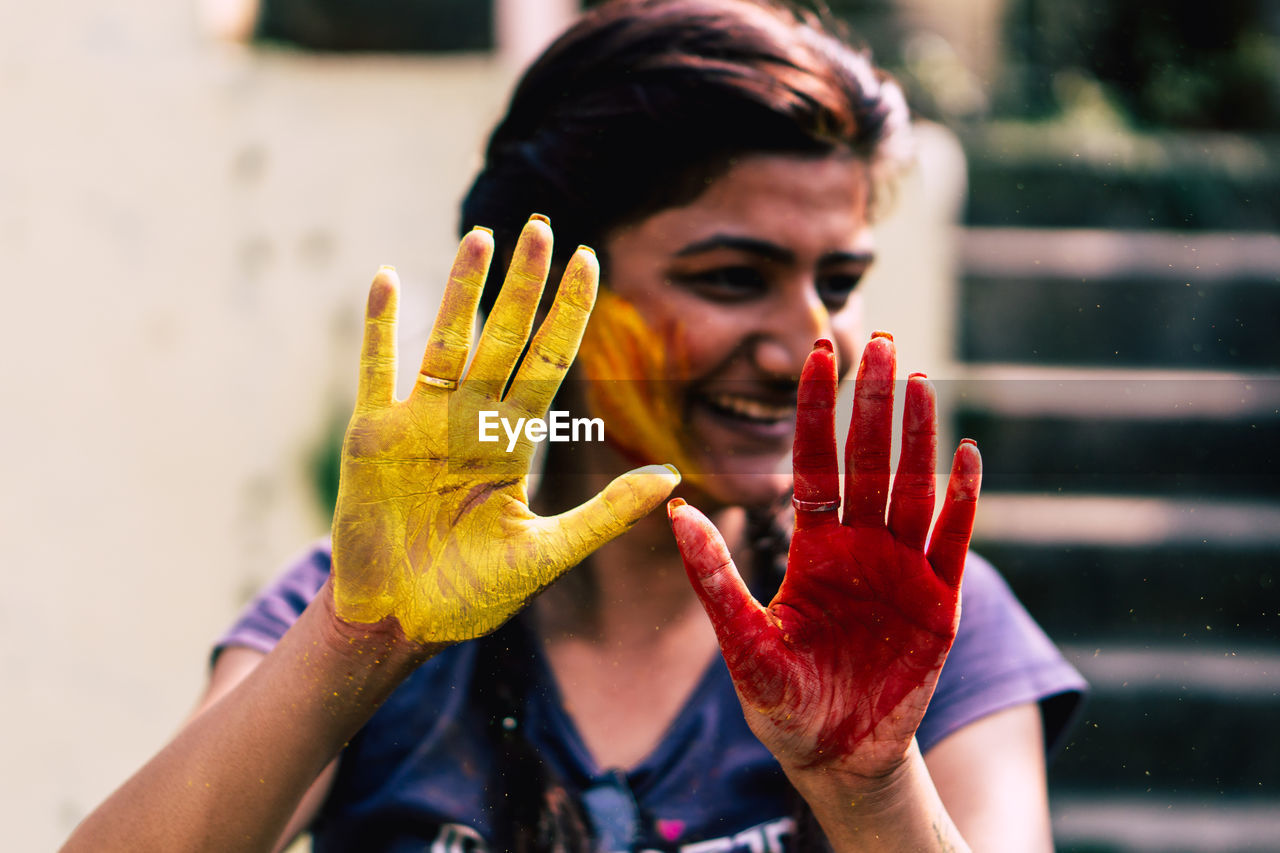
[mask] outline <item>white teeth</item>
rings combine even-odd
[[[720,394],[710,396],[711,401],[717,406],[738,415],[757,420],[780,420],[792,417],[794,413],[794,408],[790,406],[781,406],[766,404],[750,398]]]

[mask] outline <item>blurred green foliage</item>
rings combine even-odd
[[[1188,231],[1234,229],[1250,231],[1280,231],[1280,138],[1275,135],[1174,130],[1136,132],[1124,127],[1103,127],[1064,119],[1049,121],[991,121],[959,129],[968,159],[970,189],[965,220],[970,224],[1031,227],[1159,228]]]
[[[363,0],[357,3],[346,0],[262,0],[254,36],[257,41],[307,50],[342,52],[441,52],[490,50],[494,44],[492,3],[475,0]]]
[[[311,448],[307,468],[317,506],[323,517],[330,518],[333,514],[338,493],[342,447],[351,410],[344,407],[335,407],[328,418],[316,444]]]
[[[1154,4],[1137,0],[1067,3],[1056,0],[1010,0],[1006,20],[1006,70],[992,94],[996,115],[1026,118],[1049,118],[1079,109],[1081,97],[1106,101],[1134,127],[1263,131],[1280,130],[1280,5],[1272,0],[1221,0],[1212,4],[1180,0]]]
[[[956,122],[969,157],[970,198],[966,219],[972,224],[1072,227],[1272,230],[1280,228],[1280,61],[1280,4],[1272,0],[1222,0],[1211,7],[1180,0],[1155,5],[1126,0],[1069,4],[1039,0],[1008,0],[1002,72],[991,87],[991,111],[983,122]]]

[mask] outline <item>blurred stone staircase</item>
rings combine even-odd
[[[1275,232],[1061,227],[1060,223],[994,221],[971,208],[960,237],[959,356],[964,378],[939,389],[957,434],[978,439],[987,472],[974,547],[997,564],[1025,604],[1093,684],[1093,694],[1050,771],[1058,850],[1080,853],[1280,851],[1280,237]],[[1108,211],[1085,208],[1080,220],[1105,223]]]

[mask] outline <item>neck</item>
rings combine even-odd
[[[603,546],[536,600],[537,628],[548,642],[570,639],[591,644],[644,648],[662,640],[663,631],[692,623],[701,624],[706,618],[690,584],[665,512],[659,508],[636,524],[631,530]],[[560,512],[589,498],[607,484],[609,476],[588,474],[556,474],[565,468],[550,457],[535,503],[540,513]],[[733,507],[721,507],[707,512],[712,521],[723,534],[741,571],[749,572],[744,510]],[[622,472],[629,466],[616,453],[608,452],[609,459],[586,465],[579,458],[575,466],[578,470]],[[685,498],[696,505],[697,495]]]

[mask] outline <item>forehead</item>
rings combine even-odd
[[[677,251],[681,247],[715,235],[752,236],[786,247],[800,257],[823,254],[835,250],[868,250],[872,239],[868,219],[869,179],[866,163],[848,154],[811,157],[787,155],[753,155],[739,159],[722,175],[710,182],[706,190],[689,204],[662,210],[617,234],[623,243],[638,240],[656,250]]]

